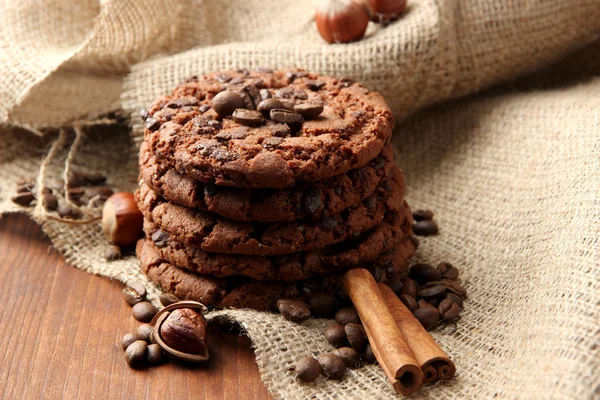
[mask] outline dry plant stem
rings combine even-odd
[[[439,347],[433,338],[423,327],[410,311],[400,300],[388,286],[384,284],[377,284],[387,306],[396,322],[404,337],[408,339],[408,343],[417,361],[421,367],[427,381],[434,381],[436,378],[431,379],[432,369],[435,369],[437,378],[445,380],[452,378],[456,371],[455,365],[449,358],[445,352]]]
[[[347,272],[343,278],[343,284],[359,315],[376,358],[397,392],[403,395],[409,395],[419,390],[422,386],[423,373],[409,346],[397,325],[372,275],[365,269],[354,269]]]

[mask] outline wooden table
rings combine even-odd
[[[0,223],[0,399],[46,398],[51,399],[135,399],[140,398],[173,399],[258,399],[268,398],[266,390],[260,379],[248,338],[232,333],[224,334],[217,330],[211,331],[211,359],[206,365],[189,367],[172,362],[161,366],[138,371],[130,369],[125,362],[120,344],[121,336],[140,325],[131,316],[131,311],[121,297],[122,283],[91,275],[65,264],[63,258],[54,250],[37,225],[21,214],[2,217]]]

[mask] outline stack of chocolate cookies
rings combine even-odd
[[[393,116],[382,96],[348,79],[318,76],[301,70],[277,71],[259,69],[255,71],[239,70],[192,78],[177,87],[170,96],[160,97],[142,114],[146,128],[140,151],[140,187],[135,196],[144,217],[145,238],[138,242],[137,253],[143,270],[151,280],[180,299],[191,299],[217,307],[246,307],[262,310],[275,309],[278,298],[299,298],[322,292],[345,298],[340,279],[344,271],[358,267],[368,268],[377,280],[392,283],[405,273],[414,250],[411,211],[404,200],[405,186],[402,173],[395,164],[390,142]]]

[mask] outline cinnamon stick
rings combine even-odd
[[[424,373],[424,382],[429,383],[437,378],[445,380],[453,377],[456,371],[455,365],[441,348],[437,344],[433,338],[423,327],[410,311],[387,285],[379,283],[378,286],[387,306],[394,318],[397,325],[406,339],[411,350]]]
[[[371,345],[374,354],[396,391],[403,395],[409,395],[419,390],[422,386],[423,373],[409,346],[396,323],[396,321],[387,307],[384,299],[372,275],[365,269],[352,269],[343,276],[343,284],[359,315]]]

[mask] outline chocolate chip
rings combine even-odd
[[[11,197],[11,201],[16,204],[23,206],[28,206],[35,200],[35,196],[30,192],[24,192],[22,193],[17,193],[15,196]]]
[[[286,319],[291,321],[298,322],[304,321],[310,318],[311,314],[310,310],[308,306],[305,302],[297,300],[289,299],[279,299],[277,302],[277,307],[282,316]]]
[[[327,340],[332,346],[337,347],[342,347],[348,344],[345,330],[343,326],[336,323],[331,325],[326,328],[324,333]]]
[[[280,100],[279,100],[275,98],[269,98],[264,100],[263,100],[258,104],[257,109],[259,111],[266,116],[270,116],[270,111],[274,109],[280,109],[284,108],[284,107]]]
[[[268,127],[274,137],[286,137],[290,135],[291,131],[289,126],[285,124],[277,123],[279,124],[272,124],[268,126]]]
[[[222,73],[217,75],[216,76],[215,78],[221,83],[226,83],[232,80],[232,78],[231,76],[227,74]]]
[[[238,154],[224,150],[218,149],[213,149],[211,153],[212,157],[219,161],[226,162],[234,160],[238,158]]]
[[[319,318],[328,318],[332,317],[339,308],[339,304],[337,300],[334,296],[324,293],[314,293],[308,297],[307,302],[311,310],[314,317]]]
[[[442,276],[441,272],[437,269],[428,264],[420,263],[421,264],[416,264],[410,267],[409,274],[410,278],[414,279],[420,284],[424,284],[428,282],[437,281],[441,280]]]
[[[233,117],[234,121],[240,124],[247,125],[255,125],[259,124],[262,120],[262,116],[260,112],[253,110],[248,110],[241,108],[237,108],[233,113]]]
[[[447,262],[443,262],[438,265],[438,270],[440,271],[443,278],[454,280],[458,279],[459,273],[458,269],[453,266],[449,263]]]
[[[377,361],[370,344],[367,344],[365,350],[362,354],[362,358],[364,362],[368,364],[372,364],[376,362]]]
[[[313,119],[319,116],[323,112],[324,108],[322,104],[318,103],[312,103],[308,102],[306,103],[302,103],[294,105],[294,111],[298,113],[303,117],[309,119]]]
[[[407,308],[412,312],[414,312],[418,307],[418,305],[416,299],[412,296],[408,294],[401,294],[399,297],[400,299]]]
[[[337,186],[333,188],[334,193],[338,196],[341,196],[342,192],[342,188],[338,186]]]
[[[259,93],[262,100],[264,100],[272,98],[272,95],[269,89],[260,89]]]
[[[341,309],[336,313],[334,318],[339,324],[344,325],[351,323],[355,323],[357,324],[361,323],[359,315],[354,307],[346,307]]]
[[[137,303],[133,306],[132,310],[132,314],[137,321],[144,322],[150,322],[158,311],[152,304],[148,302],[144,301]]]
[[[327,354],[322,354],[317,357],[317,362],[321,365],[322,371],[329,379],[338,380],[342,379],[346,372],[346,367],[343,361],[339,357],[334,354],[330,353],[325,353]]]
[[[322,205],[322,193],[320,189],[313,187],[303,194],[301,202],[302,206],[302,210],[305,215],[311,215],[315,213]]]
[[[151,238],[155,246],[159,248],[163,248],[167,246],[169,243],[169,234],[159,229],[153,233]]]
[[[418,289],[418,287],[417,282],[412,279],[407,277],[403,277],[401,281],[403,285],[403,287],[401,291],[402,294],[406,294],[410,295],[414,298],[416,298]]]
[[[338,222],[335,217],[331,216],[329,216],[320,221],[319,225],[323,228],[328,230],[332,230],[338,226]]]
[[[376,201],[374,197],[372,196],[364,200],[364,205],[368,208],[366,209],[373,210],[376,206]]]
[[[216,113],[221,117],[229,116],[237,109],[243,108],[243,103],[242,98],[239,94],[235,92],[230,90],[226,90],[217,94],[212,100],[212,106]]]
[[[168,293],[161,293],[159,296],[159,300],[162,305],[166,307],[167,306],[174,303],[178,302],[179,300],[175,295]]]
[[[438,227],[434,220],[425,220],[419,221],[414,223],[412,228],[414,233],[418,235],[425,236],[434,235],[438,233]]]
[[[171,108],[179,108],[187,106],[195,106],[199,104],[199,103],[198,99],[192,96],[186,96],[184,97],[176,98],[170,101],[166,104],[166,107]]]
[[[325,85],[325,82],[321,81],[310,81],[306,83],[307,88],[313,91],[318,91],[322,89]]]
[[[302,120],[302,116],[296,112],[286,109],[281,108],[277,109],[272,109],[270,112],[270,116],[271,120],[278,122],[289,124],[297,123]]]
[[[284,139],[277,137],[272,137],[264,140],[262,144],[263,147],[269,149],[274,149],[278,147],[282,142],[283,144]]]
[[[205,185],[204,192],[207,197],[212,197],[217,194],[218,191],[216,185],[212,184]]]
[[[426,307],[423,307],[416,310],[413,313],[416,319],[421,323],[423,327],[427,330],[434,326],[438,322],[440,318],[439,312],[437,308],[430,306]]]
[[[413,219],[417,221],[428,220],[432,220],[433,218],[433,212],[429,210],[418,210],[413,212]]]
[[[430,286],[423,286],[425,287],[419,289],[419,290],[416,296],[428,299],[444,297],[446,292],[446,288],[442,285],[438,284]]]
[[[104,259],[107,261],[113,261],[121,259],[122,255],[120,247],[115,245],[112,245],[108,246],[104,253]]]
[[[339,357],[348,368],[356,368],[360,367],[360,356],[358,352],[354,349],[350,347],[342,347],[335,350],[334,354]]]
[[[204,104],[199,107],[198,111],[203,114],[204,113],[210,109],[211,107],[211,106],[207,104]]]
[[[295,368],[295,372],[298,379],[304,382],[312,382],[318,378],[322,371],[320,363],[314,358],[310,356],[307,356],[297,361]]]
[[[150,130],[151,131],[155,131],[160,127],[160,123],[156,118],[152,117],[147,117],[145,121],[146,129]]]

